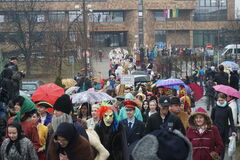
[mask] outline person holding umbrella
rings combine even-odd
[[[218,93],[217,98],[216,106],[212,109],[211,116],[213,123],[218,128],[223,141],[225,148],[228,142],[229,135],[229,131],[231,131],[231,135],[234,136],[236,136],[236,130],[234,126],[233,116],[231,108],[228,106],[227,99],[227,95],[223,93]],[[222,160],[224,159],[224,153],[225,155],[224,151],[221,156]],[[230,121],[230,126],[229,124]]]

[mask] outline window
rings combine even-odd
[[[155,42],[158,43],[166,43],[166,31],[164,30],[157,30],[159,31],[155,31]]]
[[[45,15],[37,15],[37,22],[41,23],[39,22],[45,22]]]
[[[198,0],[198,7],[194,12],[194,20],[197,21],[218,21],[227,20],[227,0]]]
[[[78,22],[83,21],[83,16],[81,12],[79,11],[69,11],[69,22],[78,21]]]
[[[164,11],[162,10],[158,11],[153,12],[155,13],[155,21],[165,21],[164,16]]]
[[[217,44],[218,36],[217,31],[193,31],[193,39],[194,47],[203,47],[207,45],[205,44],[212,44],[213,46],[217,46]]]
[[[75,32],[69,32],[69,40],[72,42],[76,42],[77,38],[77,33]]]
[[[91,16],[90,14],[90,21],[93,22],[123,22],[124,20],[124,16],[123,11],[113,11],[105,12],[101,11],[103,12],[93,12]]]
[[[61,11],[63,12],[60,11],[56,11],[58,12],[49,12],[49,21],[52,22],[64,22],[65,16],[65,12]]]
[[[126,32],[94,32],[92,33],[91,34],[92,38],[93,36],[94,43],[96,46],[101,47],[120,47],[128,45],[126,44],[126,40],[127,34]]]
[[[4,15],[0,15],[0,23],[3,23],[4,21]]]
[[[23,12],[9,12],[8,15],[8,22],[11,23],[23,23],[25,19],[25,16]]]

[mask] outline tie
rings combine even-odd
[[[128,128],[131,129],[132,125],[132,122],[129,122],[128,124]]]

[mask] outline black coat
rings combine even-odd
[[[232,133],[233,132],[236,132],[236,130],[234,126],[234,124],[232,110],[228,105],[224,107],[219,107],[217,104],[216,107],[213,108],[211,114],[211,118],[213,122],[213,123],[219,130],[221,136],[223,140],[224,144],[228,143],[229,132],[231,128]],[[230,121],[230,126],[229,124]]]
[[[129,146],[136,141],[140,140],[143,136],[145,127],[144,128],[144,123],[135,118],[135,121],[131,129],[128,128],[128,123],[127,119],[122,120],[121,122],[126,129],[126,134],[128,146]]]
[[[214,81],[219,85],[221,84],[224,85],[229,85],[228,80],[228,74],[224,72],[217,72],[215,75]]]
[[[165,118],[166,119],[162,119],[159,112],[156,113],[150,116],[146,124],[145,134],[151,133],[152,132],[161,128],[161,127],[170,129],[171,130],[177,129],[178,130],[184,135],[186,134],[185,129],[180,119],[175,115],[169,112],[168,113]]]
[[[120,123],[118,126],[117,130],[115,131],[112,130],[112,126],[108,127],[102,122],[99,124],[98,124],[95,126],[95,130],[98,135],[103,146],[109,151],[110,155],[108,159],[106,160],[128,160],[127,141],[126,134],[124,126]]]
[[[230,85],[231,87],[237,89],[235,90],[239,90],[239,77],[238,73],[233,73],[235,72],[231,73],[230,80]]]

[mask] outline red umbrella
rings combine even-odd
[[[194,94],[195,100],[196,101],[200,100],[203,96],[203,88],[198,85],[199,84],[194,83],[192,84],[188,84],[189,88],[190,87]]]
[[[60,87],[53,83],[49,83],[49,84],[42,85],[34,92],[32,96],[32,100],[35,102],[40,101],[45,101],[51,104],[52,105],[54,105],[55,101],[62,95],[64,94],[64,89]],[[52,110],[51,108],[47,111],[51,112]]]

